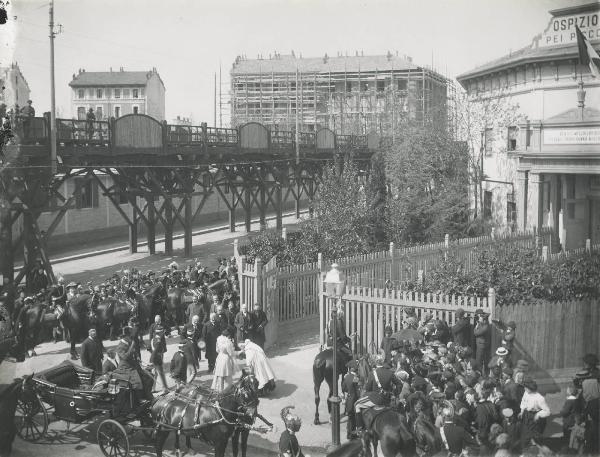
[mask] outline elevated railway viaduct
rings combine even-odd
[[[246,230],[250,231],[252,209],[259,212],[261,227],[265,226],[267,210],[275,211],[278,230],[282,225],[282,208],[287,201],[294,199],[298,215],[300,199],[313,199],[319,187],[324,166],[328,163],[341,163],[348,159],[359,162],[360,168],[368,172],[371,157],[386,141],[374,134],[362,136],[338,135],[325,128],[313,133],[296,133],[292,131],[273,131],[258,123],[251,122],[236,129],[201,126],[168,125],[145,115],[128,115],[108,121],[56,120],[57,141],[55,162],[51,157],[49,116],[28,119],[12,118],[14,139],[3,149],[4,155],[0,170],[0,273],[18,285],[39,259],[50,279],[55,279],[45,245],[67,211],[76,207],[77,199],[81,198],[82,186],[76,186],[72,195],[63,195],[60,190],[65,179],[80,177],[76,182],[96,181],[99,189],[115,207],[129,227],[129,252],[137,252],[139,224],[145,225],[149,253],[155,253],[157,225],[163,224],[166,254],[173,254],[173,227],[177,222],[184,228],[184,255],[190,256],[192,251],[192,226],[210,195],[218,195],[228,208],[230,229],[234,232],[237,213],[244,212]],[[47,210],[50,200],[55,203],[54,219],[45,231],[41,231],[37,221],[41,213]],[[15,271],[15,257],[23,249],[24,268]],[[98,177],[103,174],[109,175],[114,183],[108,186]],[[22,228],[15,237],[13,228],[18,220]],[[119,204],[124,201],[131,203],[127,212]],[[200,197],[196,204],[192,205],[192,196]]]

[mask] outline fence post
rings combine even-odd
[[[262,292],[263,286],[262,282],[263,264],[261,258],[255,258],[255,282],[253,302],[248,304],[249,310],[254,303],[258,303],[262,304]]]
[[[284,241],[285,240],[287,239],[287,228],[285,227],[283,227],[281,231],[281,237]]]
[[[390,242],[389,245],[389,253],[391,261],[390,264],[390,281],[394,281],[395,266],[394,253],[394,242]]]
[[[323,290],[323,269],[322,254],[318,253],[317,265],[318,271],[318,282],[317,286],[319,306],[319,337],[320,345],[323,346],[326,344],[324,331],[326,323],[325,310],[325,304]]]
[[[591,253],[591,240],[586,238],[585,249],[587,253]]]
[[[239,240],[236,238],[233,243],[233,256],[237,258],[239,255],[239,250],[238,252],[239,244]]]
[[[494,288],[489,288],[488,293],[488,304],[490,311],[490,321],[495,318],[495,310],[496,296]]]
[[[424,273],[422,269],[418,270],[418,278],[417,280],[419,285],[422,285],[423,283],[423,279]]]
[[[543,246],[542,249],[542,260],[545,262],[549,261],[548,260],[548,246]]]
[[[449,234],[445,234],[444,243],[445,247],[444,254],[444,260],[447,260],[447,257],[449,248],[450,238]]]
[[[491,230],[491,239],[494,240],[495,240],[496,236],[495,235],[495,227],[492,227]]]
[[[238,278],[240,291],[240,304],[247,304],[247,293],[248,295],[247,287],[244,281],[244,272],[246,261],[246,256],[242,255],[240,258],[238,274]]]

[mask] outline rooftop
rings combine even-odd
[[[84,70],[79,70],[78,74],[73,74],[73,80],[68,84],[72,87],[103,86],[115,86],[138,85],[146,85],[148,80],[155,74],[160,78],[155,68],[149,71],[123,71],[121,68],[119,71],[97,72],[88,72]]]
[[[360,71],[369,72],[379,70],[383,71],[396,70],[416,70],[424,68],[412,63],[412,58],[405,56],[399,56],[388,53],[387,55],[357,56],[342,56],[332,57],[326,56],[305,58],[292,55],[285,55],[277,54],[274,58],[264,59],[246,59],[238,56],[231,71],[232,75],[269,73],[293,73],[297,70],[302,73],[326,73],[356,72]]]
[[[533,62],[570,59],[578,58],[578,49],[576,40],[572,39],[572,35],[568,29],[557,31],[552,26],[555,20],[564,16],[592,12],[600,10],[600,3],[591,3],[576,5],[550,11],[551,18],[545,31],[533,38],[531,44],[509,54],[476,67],[457,76],[456,79],[462,84],[469,79],[488,74],[508,68]],[[595,49],[600,49],[600,39],[588,38]],[[553,45],[567,40],[569,43]],[[571,35],[565,39],[565,34]],[[553,41],[553,38],[558,38],[558,41]]]

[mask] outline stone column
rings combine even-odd
[[[517,230],[526,230],[527,224],[528,192],[528,171],[517,170],[517,182],[515,199],[517,203]]]

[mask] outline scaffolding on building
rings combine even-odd
[[[430,121],[445,123],[449,121],[449,100],[455,92],[452,82],[431,68],[414,66],[410,57],[394,58],[389,52],[386,56],[356,56],[350,58],[338,55],[337,60],[344,60],[344,66],[340,69],[341,63],[337,62],[336,69],[324,71],[330,58],[324,56],[322,65],[315,65],[313,61],[321,59],[304,59],[276,54],[268,59],[257,58],[251,61],[238,56],[231,72],[230,93],[231,127],[255,120],[276,130],[294,130],[298,115],[300,131],[313,131],[326,127],[338,134],[364,134],[375,132],[383,136],[392,136],[407,119],[421,124]],[[348,69],[345,64],[348,59],[353,59],[353,68]],[[321,67],[307,72],[306,67]],[[395,61],[401,62],[398,68],[394,68]],[[379,69],[373,61],[383,65]]]

